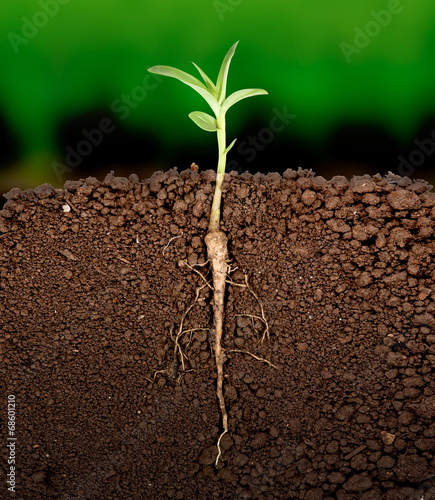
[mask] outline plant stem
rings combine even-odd
[[[217,120],[218,127],[217,131],[218,147],[218,151],[219,155],[215,190],[212,205],[209,224],[209,232],[215,231],[219,231],[220,227],[220,209],[222,193],[222,185],[224,177],[226,164],[226,140],[225,121],[224,116],[219,116]]]

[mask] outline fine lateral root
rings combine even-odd
[[[257,319],[263,323],[265,327],[261,340],[263,343],[265,339],[269,340],[270,336],[269,325],[265,317],[263,305],[257,294],[253,291],[249,284],[247,275],[244,275],[245,280],[245,284],[236,283],[231,280],[226,281],[233,286],[239,286],[237,287],[247,288],[249,292],[253,295],[259,305],[261,313],[261,317],[248,314],[237,314],[237,316],[249,317],[253,319]]]
[[[173,329],[171,327],[170,335],[171,339],[174,343],[173,356],[173,360],[172,364],[168,369],[155,371],[154,378],[155,379],[158,373],[166,374],[170,379],[176,379],[179,383],[184,374],[192,370],[186,370],[185,362],[188,358],[183,351],[180,345],[180,339],[186,334],[192,335],[193,332],[198,331],[210,330],[207,328],[203,328],[183,329],[185,320],[190,311],[199,300],[204,300],[199,298],[201,291],[210,284],[204,280],[206,283],[196,289],[194,299],[188,308],[184,311],[175,338],[173,333]],[[180,362],[181,364],[181,373],[180,370]]]
[[[261,362],[263,362],[276,369],[278,369],[278,367],[266,359],[255,355],[249,351],[240,349],[229,349],[225,351],[229,352],[242,353],[247,354],[251,356],[255,359]]]

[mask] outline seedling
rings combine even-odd
[[[254,96],[268,94],[264,89],[246,89],[237,91],[226,98],[226,91],[228,72],[231,60],[238,45],[237,41],[230,49],[224,59],[220,69],[216,84],[194,63],[193,63],[204,80],[205,86],[201,81],[187,73],[172,67],[159,65],[148,68],[150,72],[178,79],[198,92],[207,102],[214,113],[214,117],[202,111],[196,111],[189,114],[194,123],[205,131],[217,133],[218,149],[218,161],[216,183],[209,224],[209,231],[218,231],[220,223],[220,210],[223,180],[226,166],[226,156],[237,140],[235,139],[226,147],[226,112],[235,104],[243,99]]]
[[[223,367],[225,358],[222,343],[225,289],[228,272],[228,238],[220,229],[220,211],[222,192],[222,186],[226,165],[226,156],[237,140],[235,138],[228,147],[226,143],[226,124],[225,119],[227,110],[240,100],[253,96],[267,94],[266,90],[258,89],[246,89],[237,91],[226,98],[226,89],[229,66],[238,43],[237,41],[230,49],[224,59],[220,69],[216,84],[193,62],[195,66],[204,80],[205,84],[189,74],[175,68],[167,66],[156,66],[149,68],[150,72],[175,78],[191,87],[203,97],[210,106],[215,116],[200,111],[190,112],[189,117],[203,130],[217,133],[218,149],[218,161],[215,190],[211,210],[208,231],[205,237],[208,258],[211,264],[214,296],[213,304],[214,318],[214,350],[217,374],[217,395],[221,412],[223,431],[220,435],[217,444],[218,454],[216,460],[216,466],[221,455],[220,443],[222,438],[228,431],[228,415],[226,410],[223,392]]]

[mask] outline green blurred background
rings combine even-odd
[[[240,40],[229,72],[228,93],[247,87],[265,88],[270,95],[251,98],[235,105],[227,114],[228,141],[239,138],[229,157],[229,169],[281,173],[288,168],[310,168],[325,176],[392,172],[434,182],[435,134],[435,3],[406,0],[367,0],[363,2],[303,0],[262,2],[251,0],[163,0],[152,2],[133,0],[4,0],[0,5],[0,129],[2,136],[0,155],[0,192],[15,187],[32,188],[46,181],[60,187],[67,180],[94,175],[102,179],[110,169],[120,176],[136,173],[141,177],[176,166],[182,171],[195,161],[201,169],[216,168],[216,137],[197,128],[186,115],[195,110],[209,111],[206,102],[188,87],[170,78],[155,79],[146,69],[155,64],[171,65],[194,74],[193,60],[214,80],[225,53],[235,41]]]

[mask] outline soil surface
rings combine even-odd
[[[222,230],[228,234],[232,265],[225,312],[225,397],[229,418],[229,432],[222,440],[222,460],[214,468],[221,425],[216,390],[216,369],[211,349],[213,343],[211,289],[203,286],[195,303],[195,292],[210,279],[204,245],[215,175],[213,171],[179,173],[174,169],[141,182],[134,174],[128,179],[109,174],[102,183],[94,178],[67,182],[63,190],[44,185],[33,191],[12,190],[0,215],[0,352],[1,422],[3,445],[1,498],[78,500],[187,499],[303,499],[308,500],[435,499],[435,195],[427,183],[394,176],[335,177],[329,181],[306,170],[264,175],[225,175]],[[7,395],[15,395],[16,447],[16,494],[7,491]],[[174,353],[174,342],[185,312],[192,305],[184,319],[179,348]],[[261,342],[267,321],[270,337]]]

